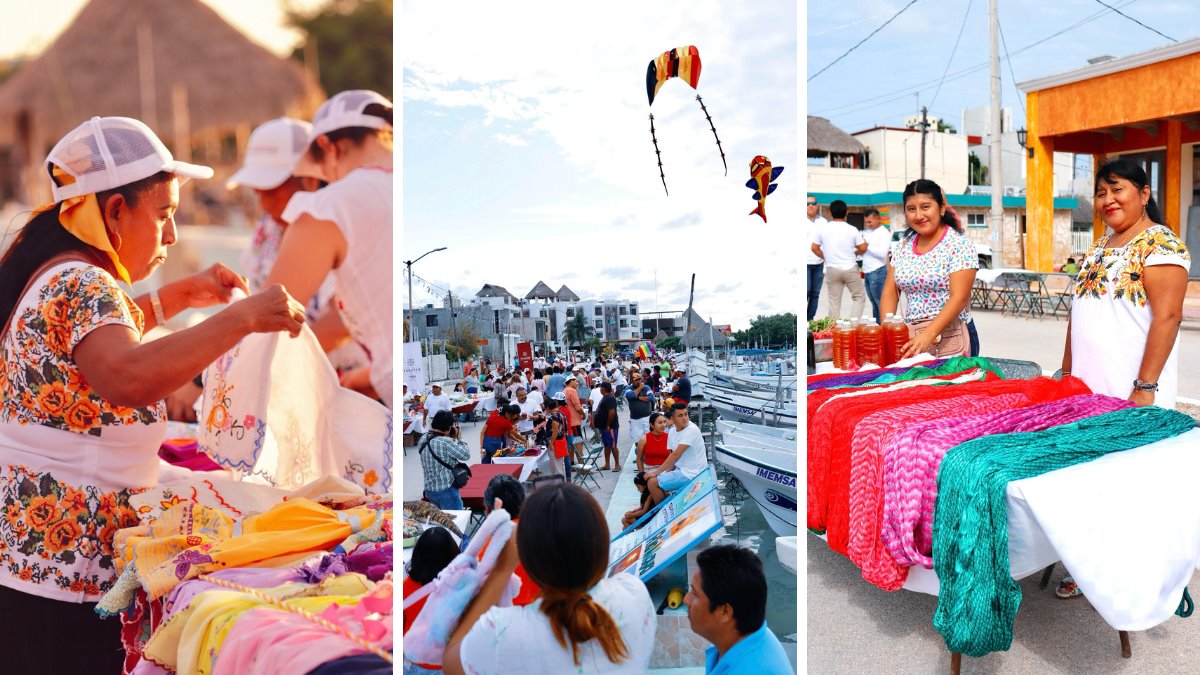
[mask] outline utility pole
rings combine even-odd
[[[921,123],[920,121],[921,133],[920,162],[920,178],[925,180],[926,174],[926,137],[928,128],[927,115],[927,108],[923,106],[921,109]]]
[[[1001,138],[1001,78],[999,48],[998,0],[989,0],[990,84],[990,113],[992,134],[990,152],[990,161],[991,205],[990,210],[991,230],[994,266],[1005,267],[1002,200],[1003,194],[1003,180]]]
[[[454,344],[456,348],[456,354],[461,355],[462,350],[457,342],[456,321],[452,293],[449,289],[447,295],[451,321],[452,323],[452,344]]]

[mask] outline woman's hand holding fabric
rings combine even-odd
[[[190,308],[201,308],[229,302],[234,289],[240,289],[249,295],[249,290],[246,279],[222,263],[216,263],[207,269],[184,279],[178,282],[179,289],[185,300],[186,306]]]
[[[305,322],[305,311],[303,306],[289,295],[281,285],[276,284],[232,305],[230,309],[239,312],[247,325],[246,333],[264,333],[286,331],[294,338],[300,334]]]

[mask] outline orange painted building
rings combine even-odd
[[[1053,151],[1093,155],[1093,168],[1120,155],[1141,163],[1147,171],[1153,193],[1168,226],[1178,233],[1187,231],[1189,207],[1200,204],[1200,37],[1017,85],[1026,94],[1027,146],[1027,208],[1026,267],[1048,272],[1054,264],[1051,228],[1053,216]],[[1097,239],[1106,229],[1097,216],[1092,223]],[[1200,242],[1186,241],[1190,248],[1200,247]]]

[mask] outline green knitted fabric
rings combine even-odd
[[[919,366],[914,367],[900,374],[888,373],[859,386],[886,384],[903,381],[962,373],[973,368],[979,368],[992,373],[1003,380],[1004,374],[984,357],[954,357],[934,368]]]
[[[945,456],[938,473],[938,489],[933,526],[933,563],[941,585],[934,622],[949,650],[975,657],[1011,647],[1014,618],[1021,600],[1020,586],[1011,578],[1006,513],[1006,484],[1095,459],[1108,453],[1139,447],[1184,433],[1197,424],[1185,414],[1152,406],[1120,410],[1038,432],[985,436],[954,447]]]

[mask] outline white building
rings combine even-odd
[[[1004,195],[1009,196],[1023,196],[1026,183],[1026,153],[1019,141],[1018,132],[1013,126],[1011,108],[1001,108],[1001,143]],[[982,166],[989,168],[989,184],[994,183],[990,179],[991,149],[991,128],[990,105],[985,105],[964,110],[962,120],[962,134],[968,138],[968,153],[974,153],[979,159]],[[1054,168],[1054,188],[1056,196],[1083,195],[1091,194],[1090,174],[1078,179],[1075,167],[1075,154],[1056,151],[1053,156]],[[978,190],[972,185],[972,194],[990,194],[990,190]]]
[[[894,127],[877,127],[849,135],[866,147],[865,160],[863,167],[847,167],[833,166],[830,158],[826,158],[822,166],[809,165],[807,169],[808,191],[827,193],[847,193],[870,194],[884,192],[902,192],[908,183],[921,177],[921,134],[919,130]],[[963,194],[968,184],[967,138],[963,135],[930,131],[925,136],[925,177],[938,183],[946,193]]]

